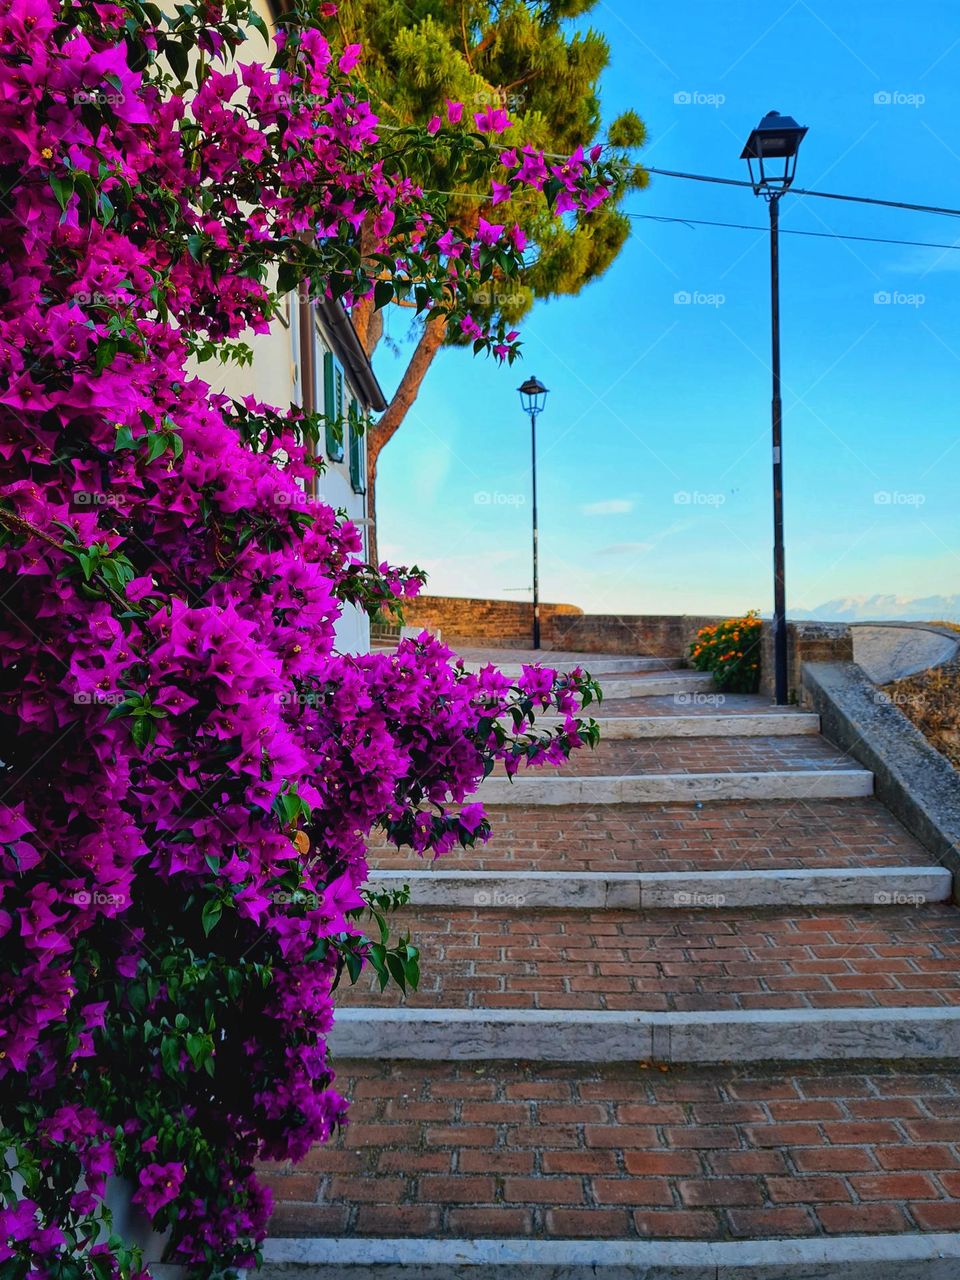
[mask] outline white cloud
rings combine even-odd
[[[626,499],[608,499],[580,506],[581,514],[588,517],[627,514],[634,509],[634,502]]]

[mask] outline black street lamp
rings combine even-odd
[[[530,376],[519,388],[522,407],[530,418],[531,432],[532,486],[533,577],[533,613],[532,644],[534,650],[539,650],[541,645],[539,588],[538,573],[538,526],[537,503],[536,462],[536,417],[543,410],[548,390],[537,378]]]
[[[772,383],[772,452],[774,531],[774,641],[775,697],[777,705],[785,705],[788,699],[784,529],[783,516],[782,408],[781,395],[779,311],[779,260],[778,256],[779,200],[793,182],[799,146],[807,130],[791,117],[770,111],[751,133],[740,157],[747,160],[754,194],[763,196],[768,201],[770,220]]]

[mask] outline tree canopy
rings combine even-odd
[[[512,327],[528,313],[536,300],[576,294],[610,267],[629,235],[629,221],[621,206],[627,194],[646,185],[647,176],[636,157],[647,136],[643,122],[632,109],[603,124],[599,81],[611,58],[605,36],[577,21],[593,11],[598,0],[343,0],[336,17],[342,42],[363,44],[361,80],[384,128],[423,124],[444,115],[447,101],[463,102],[466,115],[503,111],[510,122],[500,137],[508,151],[530,146],[558,158],[601,143],[627,170],[615,196],[590,209],[571,210],[558,219],[547,190],[485,191],[458,178],[440,151],[433,153],[429,171],[415,175],[430,189],[448,193],[448,222],[471,234],[480,218],[518,223],[526,238],[526,266],[521,276],[502,283],[495,278],[474,292],[471,312],[490,321],[503,319]],[[386,413],[369,434],[369,471],[372,483],[379,453],[402,423],[440,346],[465,343],[469,338],[439,317],[420,320],[417,346]],[[382,335],[382,317],[368,301],[356,306],[353,318],[369,355]]]

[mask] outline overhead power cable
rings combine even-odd
[[[796,235],[817,238],[825,238],[906,246],[911,247],[923,247],[947,250],[960,250],[960,240],[953,244],[948,244],[827,232],[809,231],[780,227],[779,232],[783,235]],[[765,226],[679,217],[632,213],[627,216],[633,219],[697,226],[697,225],[754,231],[768,233],[769,227]]]
[[[960,216],[960,209],[920,204],[902,201],[894,201],[876,198],[790,187],[788,190],[795,195],[815,197],[849,202],[950,216]],[[716,184],[752,188],[752,183],[748,181],[643,166],[647,172],[658,175]]]

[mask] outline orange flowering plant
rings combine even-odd
[[[730,619],[699,629],[690,649],[690,664],[698,670],[712,672],[718,688],[733,692],[756,692],[759,683],[761,646],[761,619],[756,611],[750,611],[744,616]]]

